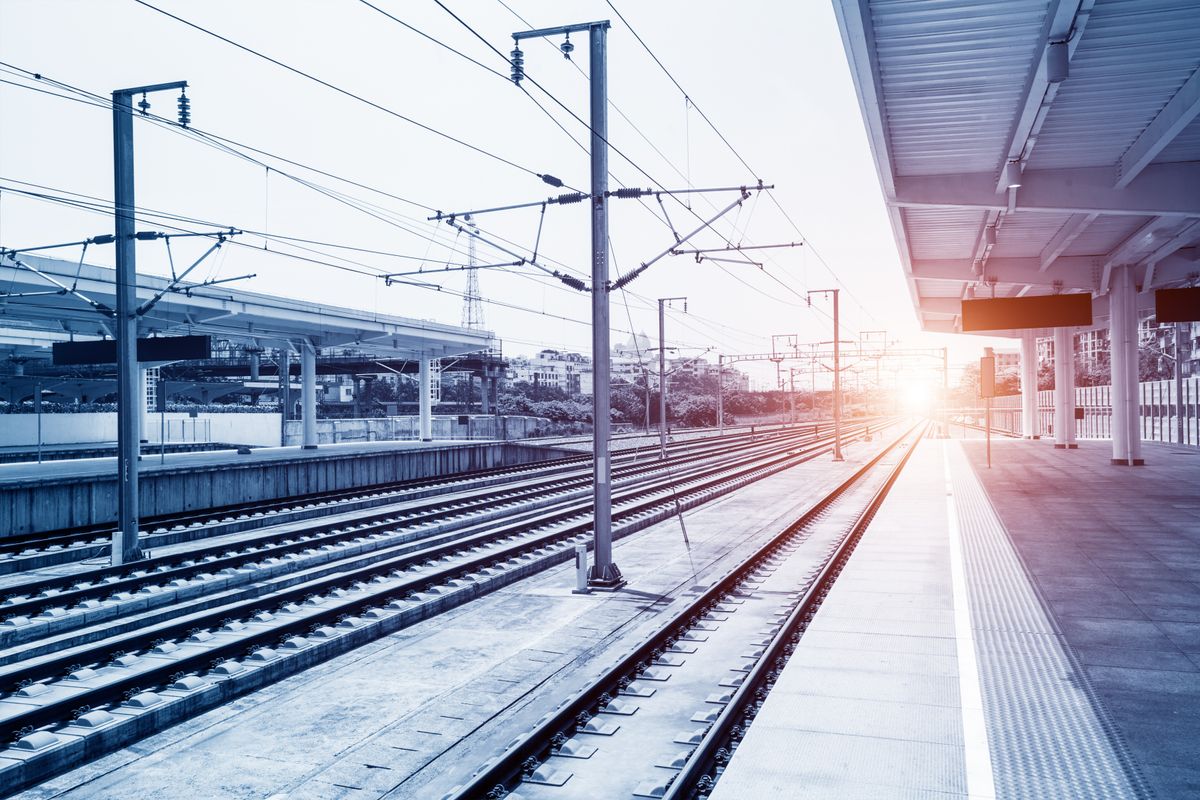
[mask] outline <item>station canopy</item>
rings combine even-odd
[[[1109,277],[1114,266],[1134,265],[1141,309],[1153,308],[1153,289],[1183,285],[1200,273],[1200,10],[1195,0],[945,0],[932,3],[891,0],[835,0],[834,4],[909,290],[924,330],[961,332],[961,301],[968,298],[1019,297],[1066,292],[1090,292],[1096,325],[1108,316]]]
[[[350,348],[382,356],[396,356],[409,359],[449,357],[494,348],[493,333],[432,322],[289,299],[222,286],[199,286],[184,283],[174,287],[169,279],[139,273],[137,292],[139,306],[166,292],[139,320],[140,337],[201,334],[268,347],[306,341],[318,348]],[[115,320],[88,304],[91,300],[115,309],[115,269],[22,253],[17,258],[38,272],[18,266],[8,256],[0,261],[0,350],[16,356],[44,353],[54,342],[115,337]],[[47,277],[76,290],[79,294],[61,293]]]

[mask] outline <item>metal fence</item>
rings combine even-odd
[[[1139,384],[1139,393],[1141,438],[1146,441],[1200,445],[1200,376],[1183,379],[1177,396],[1175,380],[1150,381]],[[1075,421],[1077,438],[1111,438],[1112,418],[1111,387],[1107,386],[1076,387],[1075,406],[1083,409],[1083,419]],[[993,427],[1018,434],[1022,432],[1021,398],[1018,394],[993,399]],[[1054,408],[1054,391],[1046,390],[1037,392],[1038,420],[1038,435],[1053,436]]]

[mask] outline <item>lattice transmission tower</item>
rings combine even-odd
[[[483,329],[484,321],[481,292],[480,291],[477,265],[476,244],[477,229],[472,223],[468,241],[468,263],[466,288],[464,294],[461,322],[462,327],[474,330]],[[468,216],[467,223],[471,222]]]

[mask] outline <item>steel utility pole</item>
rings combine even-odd
[[[834,448],[833,461],[843,461],[841,446],[841,423],[842,409],[840,353],[839,289],[828,290],[809,290],[808,295],[809,304],[813,294],[832,294],[833,300],[833,326],[834,330],[833,341],[834,350],[833,381]]]
[[[718,354],[717,389],[717,414],[718,436],[723,435],[724,428],[723,417],[723,378],[724,358],[724,354]]]
[[[137,357],[138,307],[136,292],[134,159],[132,113],[134,95],[143,95],[138,105],[143,114],[150,108],[144,96],[152,92],[187,88],[186,81],[173,82],[116,90],[112,93],[113,119],[115,246],[116,250],[116,304],[118,379],[118,525],[112,540],[112,565],[120,565],[142,558],[138,540],[139,521],[138,462],[140,454],[140,425],[145,399],[140,390],[140,377]],[[179,123],[185,127],[190,120],[186,95],[181,95],[179,102]]]
[[[625,584],[620,571],[612,559],[611,468],[609,448],[610,424],[609,268],[607,199],[608,175],[606,39],[610,22],[605,20],[513,33],[514,43],[524,39],[563,35],[567,38],[559,47],[567,59],[575,48],[568,39],[571,33],[585,32],[589,33],[591,194],[592,214],[592,292],[592,347],[594,378],[593,407],[594,495],[594,562],[589,571],[589,587],[614,590]],[[523,56],[518,45],[512,52],[512,78],[517,84],[524,77]]]
[[[795,376],[796,368],[789,366],[789,395],[790,417],[790,422],[794,424],[796,421],[795,392]]]
[[[665,305],[673,301],[678,300],[683,302],[685,314],[687,307],[687,297],[682,297],[658,298],[659,348],[659,406],[660,418],[659,422],[660,434],[660,459],[666,459],[666,444],[667,432],[666,409],[665,356],[665,315],[664,311]]]

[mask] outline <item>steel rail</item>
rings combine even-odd
[[[145,586],[272,557],[277,557],[327,543],[334,543],[396,528],[420,525],[476,507],[506,503],[530,496],[590,485],[590,469],[585,468],[565,472],[560,479],[549,484],[530,478],[520,480],[520,486],[500,484],[498,488],[487,487],[474,497],[447,497],[443,495],[413,500],[414,508],[363,514],[352,521],[313,521],[304,527],[258,537],[244,544],[228,542],[114,567],[105,567],[15,584],[2,591],[7,597],[0,610],[6,617],[33,616],[47,609],[62,607],[66,603],[101,598],[117,591],[136,592]],[[744,449],[744,445],[732,443],[726,446],[704,449],[699,452],[685,451],[666,460],[624,464],[614,471],[618,478],[627,479],[640,474],[673,469],[694,462]],[[806,433],[790,431],[771,435],[765,445],[797,439],[807,442]],[[217,560],[199,561],[223,550]],[[254,549],[233,551],[250,544]]]
[[[498,482],[508,475],[529,475],[571,464],[590,463],[591,454],[581,453],[557,459],[545,459],[508,467],[475,469],[444,476],[397,481],[349,489],[219,506],[199,510],[143,517],[141,528],[143,535],[150,535],[166,527],[220,524],[235,516],[259,514],[265,516],[273,512],[289,511],[298,507],[358,500],[381,494],[428,489],[445,489],[441,493],[452,491],[452,487],[480,480]],[[113,528],[112,523],[104,522],[70,528],[0,537],[0,555],[7,553],[15,555],[32,548],[44,550],[55,545],[69,547],[90,541],[107,543]],[[710,445],[778,432],[787,427],[754,432],[747,431],[725,436],[708,436],[671,443],[668,448],[679,449]],[[657,445],[620,448],[614,451],[614,456],[635,460],[643,454],[658,449]],[[645,434],[628,434],[620,438],[639,438]]]
[[[547,717],[532,731],[513,742],[506,751],[475,774],[465,786],[458,787],[445,797],[449,800],[490,800],[504,797],[519,785],[523,776],[553,754],[556,742],[569,739],[582,724],[599,710],[604,696],[617,697],[624,682],[635,680],[650,664],[656,652],[673,642],[678,632],[685,629],[722,598],[737,588],[753,570],[795,534],[814,522],[822,512],[848,492],[888,454],[901,445],[918,428],[919,424],[907,430],[892,443],[810,508],[782,532],[761,546],[728,574],[676,613],[640,646]],[[894,476],[907,460],[907,454],[896,469]],[[765,657],[756,667],[768,662]]]
[[[6,741],[26,731],[65,721],[82,706],[92,708],[124,699],[129,693],[165,684],[175,674],[200,671],[213,662],[227,660],[346,617],[509,560],[528,554],[590,530],[590,521],[584,519],[446,567],[433,574],[415,576],[337,606],[251,634],[243,638],[145,670],[86,692],[52,701],[0,722],[0,741]],[[248,618],[261,611],[270,611],[292,602],[301,603],[314,594],[370,580],[404,568],[461,555],[473,545],[511,536],[519,531],[504,530],[433,547],[192,616],[185,621],[168,623],[108,640],[83,652],[71,652],[41,659],[37,663],[10,670],[1,679],[8,687],[48,680],[84,666],[102,664],[119,655],[148,648],[162,641],[182,638],[193,630],[215,627],[232,618]],[[710,470],[714,477],[692,481],[692,486],[668,493],[666,489],[638,490],[614,516],[635,523],[638,516],[659,507],[674,507],[675,497],[697,495],[757,473],[770,474],[829,452],[830,445],[824,442],[810,449],[757,459],[757,463],[733,470],[718,467]],[[631,534],[638,526],[628,525],[623,535]],[[657,495],[641,501],[633,501],[648,494]]]
[[[928,427],[927,421],[914,441],[881,484],[804,594],[796,604],[766,650],[731,697],[668,789],[662,800],[690,800],[711,790],[745,730],[736,731],[739,720],[752,719],[757,710],[756,701],[769,693],[804,632],[891,490]]]

